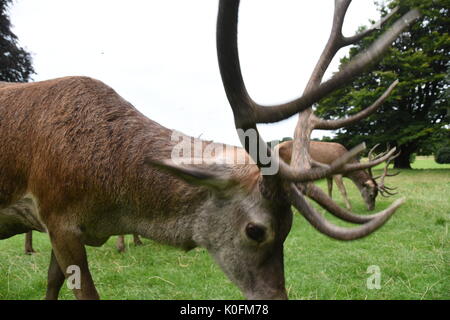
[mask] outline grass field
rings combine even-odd
[[[407,201],[383,228],[367,238],[351,242],[339,242],[320,234],[307,223],[299,214],[295,215],[293,228],[285,244],[285,264],[286,284],[290,299],[450,299],[450,165],[437,165],[432,158],[418,157],[413,165],[416,170],[403,170],[399,176],[389,178],[388,184],[399,187],[399,196],[406,196]],[[187,253],[146,240],[143,247],[133,247],[131,237],[127,237],[128,252],[120,255],[115,249],[115,236],[100,248],[88,248],[90,268],[102,299],[243,299],[240,291],[229,281],[203,249],[195,249]],[[30,256],[23,255],[23,234],[0,242],[0,299],[42,299],[45,293],[47,268],[49,260],[50,246],[47,235],[35,232],[34,237],[37,254]],[[346,184],[355,213],[368,213],[356,188],[346,179]],[[366,281],[370,274],[366,271],[370,265],[379,266],[381,273],[381,289],[367,289]],[[393,200],[378,198],[376,210],[385,209]],[[64,285],[61,294],[61,299],[74,299],[72,294]],[[335,192],[336,200],[343,206],[340,196]],[[325,189],[326,183],[320,180],[319,185]]]

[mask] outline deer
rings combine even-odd
[[[349,172],[343,175],[336,175],[327,178],[328,195],[332,198],[333,180],[334,180],[342,196],[348,210],[352,210],[351,204],[348,198],[345,186],[343,182],[343,177],[349,178],[356,186],[360,192],[368,211],[374,210],[376,197],[379,193],[384,197],[395,195],[394,188],[389,187],[384,184],[384,178],[388,176],[395,176],[400,172],[389,174],[387,170],[389,163],[393,157],[387,163],[384,171],[382,175],[374,177],[371,169]],[[310,155],[313,161],[328,165],[348,151],[342,144],[331,142],[310,141]],[[293,141],[289,140],[281,143],[276,146],[277,151],[286,163],[290,163],[292,150]],[[370,150],[368,155],[369,159],[373,159],[372,155],[378,145]],[[350,163],[358,163],[359,159],[352,159]],[[379,184],[376,180],[381,178]]]
[[[413,9],[404,14],[363,53],[355,58],[329,80],[322,81],[323,74],[339,48],[351,44],[376,29],[370,28],[349,38],[342,35],[342,23],[351,0],[336,0],[330,37],[302,96],[284,104],[268,106],[259,105],[250,98],[245,87],[240,67],[237,42],[239,0],[220,0],[217,19],[216,41],[220,75],[234,117],[235,125],[242,147],[232,146],[191,137],[167,128],[148,118],[103,82],[87,77],[66,77],[30,83],[13,84],[0,88],[0,208],[8,210],[27,197],[37,209],[24,217],[25,221],[18,227],[0,229],[0,239],[42,227],[49,237],[52,248],[49,264],[46,299],[57,299],[61,287],[75,265],[79,271],[79,285],[72,288],[76,299],[100,299],[90,271],[85,246],[101,246],[113,235],[134,234],[185,250],[201,247],[205,248],[225,274],[241,291],[247,299],[288,299],[284,271],[284,243],[291,229],[294,212],[298,212],[318,231],[331,238],[346,241],[364,238],[382,227],[404,202],[404,198],[397,199],[386,209],[370,215],[360,215],[340,207],[313,183],[317,179],[372,167],[387,160],[395,154],[395,148],[371,161],[356,164],[347,162],[366,148],[361,144],[328,165],[312,165],[309,153],[310,132],[314,129],[332,129],[351,124],[375,111],[382,102],[376,102],[359,113],[343,119],[323,120],[313,115],[312,105],[341,86],[348,84],[371,63],[381,57],[397,37],[420,16],[419,10]],[[291,163],[287,164],[268,147],[259,133],[256,124],[277,122],[297,114],[300,119],[294,133]],[[344,228],[333,224],[311,205],[307,197],[340,219],[360,225]],[[387,96],[396,85],[397,80],[386,91]],[[38,226],[33,226],[29,220],[38,222]]]

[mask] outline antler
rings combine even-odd
[[[337,226],[330,223],[308,203],[301,192],[300,192],[295,184],[291,183],[290,182],[288,195],[292,203],[315,228],[321,232],[333,238],[341,240],[352,240],[364,237],[370,234],[382,226],[390,217],[395,211],[404,201],[404,199],[399,199],[394,202],[391,207],[379,213],[377,217],[359,227],[353,228],[346,228]]]
[[[397,154],[389,158],[386,162],[386,164],[383,173],[381,177],[380,183],[377,183],[377,187],[381,195],[384,197],[392,196],[397,194],[397,192],[391,192],[393,191],[397,189],[398,188],[387,187],[384,182],[385,177],[390,177],[398,175],[401,172],[398,172],[391,174],[388,173],[388,169],[390,162],[400,155],[399,151]],[[375,177],[374,180],[378,179],[378,177]]]
[[[383,197],[387,197],[392,196],[398,194],[395,192],[391,192],[398,188],[387,187],[384,183],[385,177],[397,176],[400,172],[398,172],[391,174],[388,173],[388,169],[390,162],[399,156],[400,152],[394,155],[387,151],[380,154],[374,156],[374,152],[379,145],[377,144],[369,151],[368,156],[370,162],[377,161],[385,159],[379,163],[386,161],[386,164],[383,171],[382,175],[374,177],[371,168],[368,168],[369,173],[373,180],[376,182],[377,179],[381,178],[380,182],[376,184],[378,190]],[[387,157],[388,153],[390,155]]]
[[[374,28],[346,39],[342,34],[342,26],[346,12],[351,0],[335,0],[335,8],[332,31],[327,44],[314,70],[303,95],[299,98],[288,103],[268,107],[257,104],[248,94],[243,79],[240,66],[237,43],[237,28],[239,0],[220,0],[217,27],[217,47],[220,70],[224,87],[234,115],[235,125],[242,145],[259,167],[263,169],[269,166],[275,166],[280,169],[274,177],[289,181],[287,191],[290,201],[310,223],[320,231],[332,237],[343,240],[354,239],[368,235],[385,223],[403,201],[399,199],[387,209],[377,214],[363,218],[341,209],[327,196],[320,192],[310,182],[333,174],[344,173],[373,166],[384,161],[395,152],[394,148],[384,156],[366,164],[346,164],[349,160],[365,149],[364,144],[351,150],[329,166],[317,166],[312,169],[308,150],[311,132],[316,128],[336,129],[355,122],[374,112],[390,94],[398,82],[394,82],[372,106],[351,117],[345,119],[326,121],[314,116],[311,105],[334,90],[349,83],[354,77],[358,75],[371,63],[382,55],[403,30],[419,17],[418,10],[411,10],[400,19],[365,51],[357,56],[329,80],[321,84],[321,80],[332,59],[339,49],[356,41],[374,30]],[[300,112],[299,120],[294,137],[294,144],[291,165],[287,164],[269,149],[257,130],[256,123],[267,123],[280,121],[293,115]],[[347,221],[366,224],[358,228],[350,229],[333,226],[311,207],[303,197],[302,192],[335,215]],[[254,140],[248,139],[248,132],[252,132]],[[385,23],[387,17],[379,23]],[[293,182],[301,182],[298,186]],[[270,179],[267,175],[264,180]]]

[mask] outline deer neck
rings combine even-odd
[[[365,186],[367,181],[371,181],[371,178],[369,174],[364,170],[359,170],[357,171],[351,172],[345,175],[345,177],[346,177],[353,181],[354,183],[357,187],[360,192]]]

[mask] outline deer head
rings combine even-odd
[[[195,241],[209,251],[228,276],[243,292],[247,298],[266,299],[287,298],[284,282],[283,257],[283,244],[290,230],[292,221],[291,205],[318,231],[330,237],[341,240],[353,240],[367,236],[382,226],[405,200],[398,199],[389,208],[376,214],[360,216],[342,208],[311,182],[335,174],[340,174],[372,167],[390,158],[395,153],[395,148],[374,160],[367,163],[347,163],[366,147],[361,145],[349,151],[330,165],[323,165],[312,162],[308,153],[310,134],[313,129],[336,129],[353,123],[369,115],[377,109],[395,87],[397,80],[387,90],[372,106],[349,118],[334,120],[323,120],[314,116],[311,106],[320,99],[340,87],[350,82],[353,77],[359,74],[371,63],[382,55],[401,32],[419,16],[416,10],[410,11],[401,18],[366,51],[358,56],[328,81],[321,83],[323,75],[336,52],[341,48],[357,41],[375,29],[369,29],[352,37],[344,37],[341,31],[344,17],[351,0],[336,0],[332,31],[327,44],[314,70],[304,94],[298,99],[281,105],[263,106],[252,100],[245,87],[240,68],[237,43],[237,29],[239,0],[220,0],[217,27],[217,50],[220,70],[224,87],[234,115],[235,124],[241,143],[253,163],[245,165],[235,165],[217,164],[181,165],[168,161],[153,164],[179,177],[189,183],[206,187],[211,195],[200,210],[193,232]],[[257,123],[273,123],[299,113],[299,122],[295,130],[291,165],[286,163],[272,150],[268,148],[257,129]],[[354,228],[341,227],[328,222],[305,198],[310,198],[332,214],[346,221],[362,225]]]
[[[392,196],[397,194],[396,192],[392,192],[397,189],[394,187],[390,187],[386,186],[384,180],[386,177],[390,177],[398,175],[401,172],[397,172],[392,174],[388,173],[388,169],[390,162],[400,155],[400,151],[397,154],[391,157],[387,160],[382,174],[374,177],[371,168],[367,168],[371,179],[368,185],[368,194],[373,197],[374,200],[378,193],[378,192],[384,197]],[[389,151],[375,155],[374,156],[374,152],[379,145],[378,143],[369,151],[368,155],[369,161],[373,161],[378,158],[381,157]],[[376,181],[380,178],[379,182]]]

